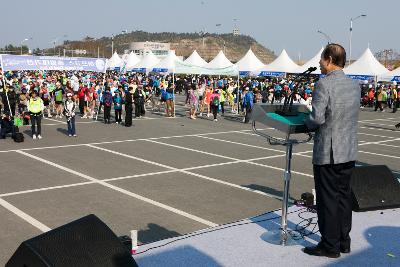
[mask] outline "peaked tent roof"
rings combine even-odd
[[[108,61],[108,65],[107,67],[111,69],[113,69],[117,67],[121,67],[123,63],[122,59],[121,59],[117,53],[118,52],[114,52],[114,53],[110,59]]]
[[[139,56],[137,56],[133,51],[128,55],[126,63],[126,68],[129,69],[133,67],[135,65],[141,60]]]
[[[236,64],[238,67],[239,71],[244,71],[249,72],[254,71],[263,67],[264,65],[255,55],[251,49],[249,49],[243,58],[240,59]]]
[[[198,66],[202,67],[207,65],[207,62],[203,59],[200,56],[195,49],[192,54],[183,62],[186,64],[191,65]]]
[[[151,69],[154,66],[159,63],[160,59],[158,59],[150,50],[149,53],[144,56],[141,61],[134,65],[132,69],[134,69],[142,71],[147,71]]]
[[[176,61],[182,62],[181,61],[177,56],[176,57],[175,51],[170,51],[167,56],[154,66],[153,67],[153,71],[160,72],[175,72],[176,65]]]
[[[386,73],[382,74],[380,78],[379,76],[379,80],[384,81],[400,81],[400,67],[399,67],[395,69]]]
[[[325,48],[321,48],[319,52],[312,58],[304,64],[298,68],[297,73],[301,73],[305,71],[310,67],[317,67],[317,70],[311,73],[314,74],[321,74],[321,71],[319,67],[319,62],[321,58],[321,55],[324,49]]]
[[[285,49],[283,49],[280,55],[272,62],[262,67],[259,71],[264,72],[277,72],[292,73],[296,73],[296,72],[299,67],[288,55]]]
[[[359,59],[358,59],[348,67],[344,68],[344,72],[349,75],[374,76],[376,76],[384,74],[388,72],[388,71],[373,55],[370,49],[368,47]]]
[[[233,63],[232,63],[227,59],[222,50],[220,50],[220,51],[214,59],[209,62],[206,66],[208,68],[224,68],[229,67],[233,65]]]

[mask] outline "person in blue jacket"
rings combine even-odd
[[[254,96],[253,92],[249,90],[249,86],[245,88],[245,93],[243,102],[243,106],[245,110],[245,117],[243,121],[244,123],[248,123],[250,119],[251,114],[254,103]]]
[[[103,96],[104,110],[104,123],[110,124],[110,117],[111,107],[113,102],[113,98],[112,96],[109,88],[106,88],[106,90]]]
[[[120,124],[122,121],[122,109],[123,99],[121,96],[121,92],[118,90],[117,89],[114,93],[113,99],[115,115],[115,119],[117,124]]]

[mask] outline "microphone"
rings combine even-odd
[[[281,110],[278,110],[274,113],[276,113],[283,116],[295,116],[299,113],[296,111],[292,111],[293,101],[295,96],[298,92],[298,85],[293,88],[293,89],[292,93],[287,97],[285,95],[285,100]],[[301,81],[306,77],[310,75],[311,73],[317,69],[317,67],[309,67],[307,70],[302,73],[298,74],[293,80],[294,85],[296,81],[300,82]]]

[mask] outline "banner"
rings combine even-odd
[[[374,76],[366,75],[346,75],[349,77],[355,80],[364,80],[362,81],[366,80],[370,81],[374,80]]]
[[[34,56],[5,55],[1,55],[2,59],[3,66],[4,71],[32,70],[50,70],[73,71],[82,71],[105,72],[106,70],[106,59],[100,58],[83,58],[73,57],[69,58],[65,57]]]
[[[284,77],[285,75],[285,73],[283,72],[274,72],[266,71],[261,71],[259,74],[259,76],[269,77],[267,76],[276,77]]]

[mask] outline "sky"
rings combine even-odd
[[[287,0],[283,1],[255,0],[238,1],[234,0],[159,0],[145,1],[123,0],[70,0],[66,1],[54,0],[17,0],[2,4],[2,9],[9,10],[1,15],[3,27],[0,27],[0,47],[10,44],[19,46],[23,39],[33,37],[25,43],[30,48],[50,48],[56,38],[59,45],[64,39],[79,40],[86,36],[98,38],[120,33],[124,30],[132,31],[139,30],[154,32],[198,32],[204,29],[211,33],[229,33],[233,30],[235,21],[241,33],[251,36],[263,45],[278,54],[285,48],[292,60],[306,61],[315,55],[327,42],[325,36],[316,32],[319,30],[330,36],[332,41],[343,45],[349,54],[350,19],[363,14],[368,15],[355,20],[353,24],[352,51],[352,59],[358,58],[368,46],[374,52],[390,48],[400,52],[400,21],[397,14],[400,9],[400,0],[338,0],[334,1],[322,0]],[[222,24],[218,28],[215,24]]]

